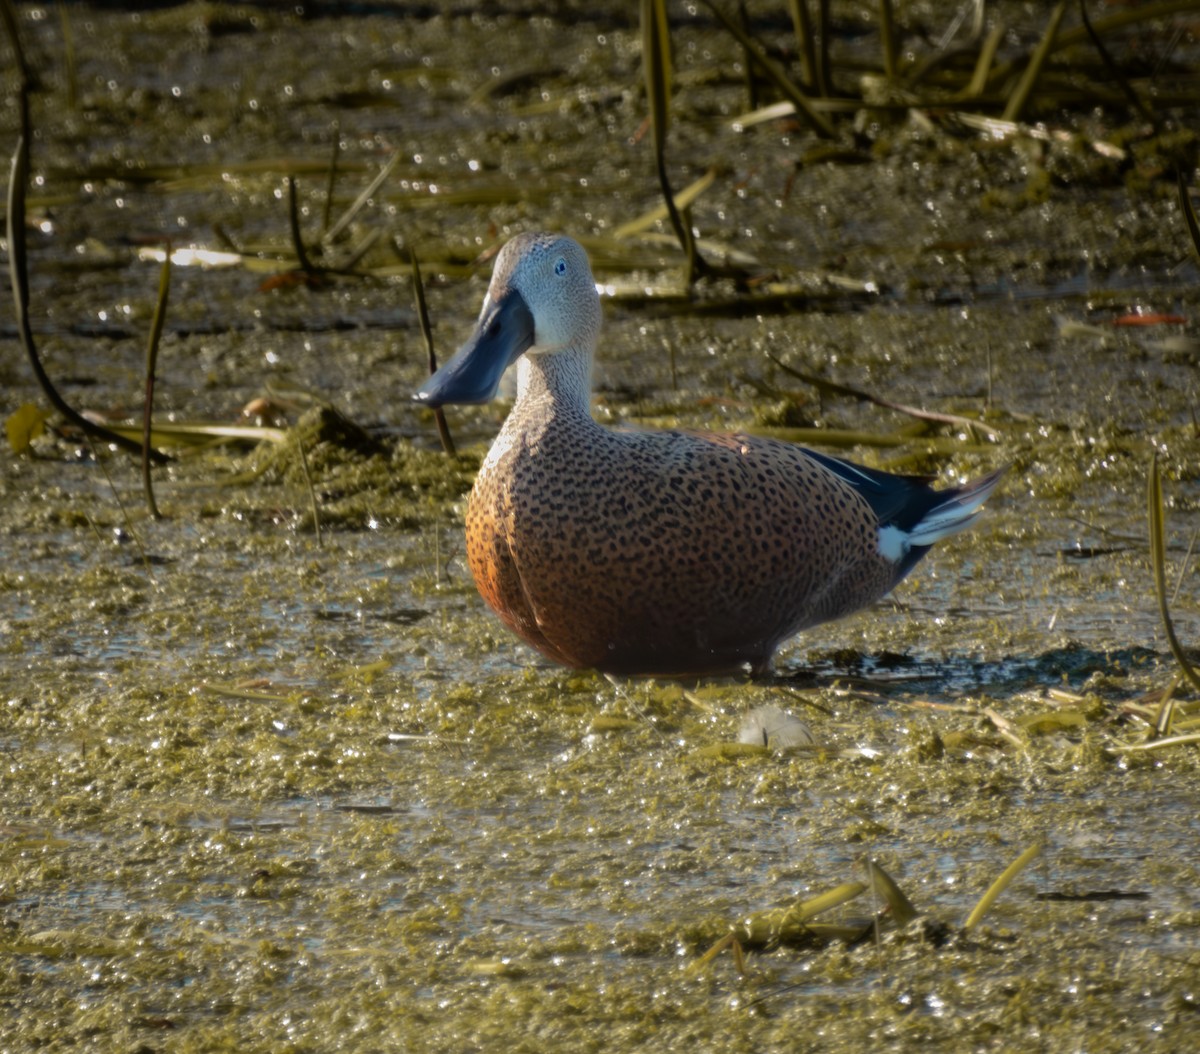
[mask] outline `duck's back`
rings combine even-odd
[[[467,513],[468,558],[481,594],[512,629],[556,662],[618,673],[684,674],[766,666],[779,642],[802,628],[843,615],[880,597],[895,583],[895,565],[879,554],[879,523],[869,504],[851,486],[800,448],[756,437],[678,432],[613,432],[578,414],[533,427],[509,419],[477,479]]]

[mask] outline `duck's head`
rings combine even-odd
[[[468,341],[413,395],[416,400],[434,408],[447,403],[484,403],[493,398],[505,370],[523,354],[551,354],[571,349],[591,353],[599,333],[601,313],[599,298],[584,249],[570,237],[532,232],[514,237],[500,251],[476,327]]]

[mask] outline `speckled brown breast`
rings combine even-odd
[[[509,418],[474,486],[467,512],[468,560],[480,593],[510,628],[557,663],[617,673],[687,674],[766,666],[778,642],[803,628],[843,615],[882,596],[894,583],[894,566],[879,556],[877,517],[855,490],[794,446],[755,437],[675,432],[612,432],[583,415],[558,415],[536,422]]]

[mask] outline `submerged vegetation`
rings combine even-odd
[[[621,12],[507,3],[409,7],[192,3],[122,9],[1,3],[8,47],[0,142],[10,156],[6,247],[14,312],[0,323],[8,446],[0,477],[0,657],[4,658],[0,846],[0,1047],[19,1049],[745,1049],[904,1049],[916,1042],[1005,1050],[1175,1048],[1195,1031],[1200,606],[1195,544],[1200,499],[1196,72],[1200,51],[1194,3],[644,2]],[[608,304],[595,413],[615,425],[745,428],[838,450],[892,470],[963,477],[1012,461],[1011,484],[980,523],[877,611],[797,639],[761,682],[617,683],[542,666],[483,612],[462,559],[461,502],[504,408],[460,409],[437,421],[407,397],[466,329],[493,253],[516,229],[568,227],[591,252]]]

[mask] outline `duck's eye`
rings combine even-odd
[[[560,257],[556,262],[554,266],[554,271],[556,275],[561,276],[565,274],[567,270],[567,263],[565,259]]]

